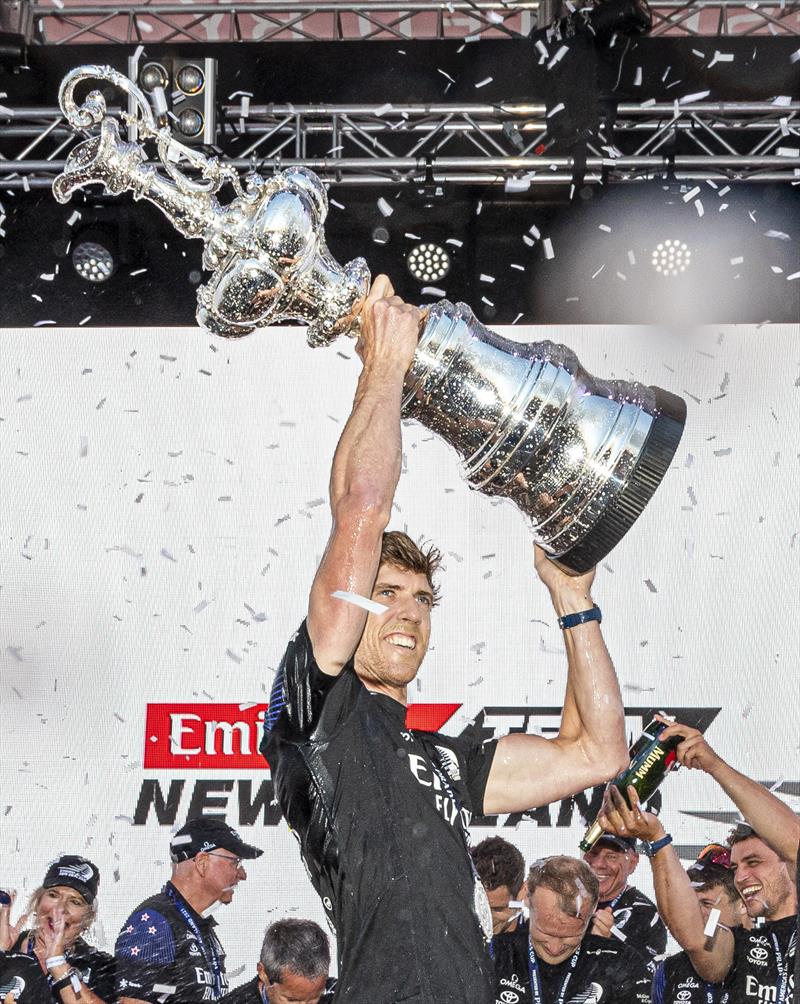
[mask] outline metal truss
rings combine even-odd
[[[553,15],[553,0],[449,0],[445,3],[435,3],[430,0],[363,0],[359,3],[345,0],[318,0],[314,3],[297,0],[264,0],[260,2],[194,3],[189,7],[181,3],[119,4],[64,2],[58,5],[40,0],[32,5],[43,44],[110,43],[150,43],[274,41],[389,40],[500,37],[526,36],[538,23],[547,23]]]
[[[568,155],[548,133],[548,114],[543,104],[357,105],[224,105],[217,132],[217,152],[244,172],[255,169],[265,174],[292,165],[307,165],[331,184],[366,185],[484,184],[504,186],[508,192],[520,192],[539,185],[634,182],[663,177],[728,182],[800,182],[800,103],[680,103],[620,104],[615,120],[591,134],[579,159]],[[61,169],[68,149],[77,141],[56,108],[0,109],[0,188],[46,187]]]
[[[37,40],[44,44],[131,44],[201,42],[373,40],[514,38],[527,35],[535,26],[548,24],[558,11],[558,0],[406,0],[405,4],[395,0],[318,0],[314,3],[297,0],[264,0],[260,2],[150,3],[125,3],[117,5],[70,0],[19,0],[30,4],[37,29]],[[753,35],[800,36],[800,0],[649,0],[654,20],[653,35],[688,36],[748,36]]]

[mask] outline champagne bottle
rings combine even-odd
[[[610,783],[618,788],[629,805],[627,786],[633,785],[642,804],[650,798],[669,772],[677,767],[676,749],[683,737],[679,735],[662,742],[658,739],[668,725],[654,718],[630,749],[630,765],[614,779]],[[579,845],[581,851],[585,852],[591,849],[604,832],[596,819],[587,830]]]

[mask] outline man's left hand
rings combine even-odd
[[[614,925],[614,916],[611,907],[606,907],[601,909],[597,909],[593,916],[590,933],[601,937],[608,938],[612,936],[612,928]]]
[[[577,613],[590,608],[593,604],[590,593],[596,570],[592,568],[588,572],[573,576],[566,573],[553,562],[539,545],[534,545],[534,562],[536,571],[540,579],[549,591],[557,614],[561,616],[570,613]]]

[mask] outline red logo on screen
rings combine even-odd
[[[269,766],[259,752],[267,704],[172,703],[147,705],[144,759],[144,768],[154,769],[203,770],[220,769],[265,770]],[[408,728],[438,732],[460,707],[460,703],[444,704],[413,704],[408,707],[406,721]]]

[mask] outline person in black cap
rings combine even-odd
[[[617,938],[642,955],[654,967],[653,959],[666,953],[667,933],[654,902],[628,882],[639,861],[635,840],[613,834],[604,834],[583,857],[599,881],[600,897],[592,924],[592,933],[601,937]]]
[[[27,911],[14,926],[10,925],[10,912],[14,896],[5,897],[12,901],[0,907],[0,948],[11,953],[25,954],[37,961],[50,989],[47,997],[62,1004],[100,1004],[114,1000],[114,957],[90,946],[82,936],[96,916],[99,870],[91,861],[76,855],[63,855],[50,864],[40,887],[31,896]]]
[[[172,877],[160,893],[147,899],[134,910],[123,925],[116,942],[117,978],[116,993],[119,1001],[136,1000],[159,1004],[195,1004],[202,1001],[217,1001],[228,991],[228,981],[225,969],[225,954],[214,930],[214,918],[204,914],[216,902],[231,903],[237,884],[247,877],[241,861],[258,858],[263,851],[245,843],[236,831],[221,820],[202,816],[187,821],[171,840]]]

